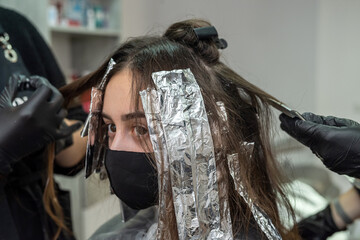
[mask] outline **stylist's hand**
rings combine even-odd
[[[63,98],[59,91],[54,87],[44,78],[37,76],[33,76],[28,78],[23,76],[11,76],[9,82],[0,95],[0,174],[7,175],[12,171],[12,165],[25,156],[40,149],[49,143],[54,141],[71,135],[80,126],[77,124],[64,128],[60,129],[60,125],[64,118],[68,114],[66,110],[62,108]],[[19,106],[13,107],[12,102],[16,96],[18,91],[18,86],[25,81],[35,90],[28,101]]]
[[[297,223],[298,231],[302,239],[309,239],[313,240],[318,239],[326,239],[330,236],[337,232],[341,231],[344,229],[339,229],[333,219],[330,204],[326,208],[304,219]]]
[[[353,177],[360,178],[360,124],[354,121],[347,119],[338,118],[330,116],[326,117],[316,115],[312,113],[305,113],[301,115],[307,120],[305,121],[295,118],[291,118],[283,114],[280,115],[281,127],[283,130],[303,144],[307,146],[322,159],[323,163],[331,170],[339,174],[344,174]]]

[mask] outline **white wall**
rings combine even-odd
[[[217,29],[220,36],[228,41],[229,47],[223,51],[226,62],[250,81],[301,111],[314,111],[315,91],[314,87],[315,81],[316,27],[318,2],[311,0],[300,1],[278,0],[227,0],[223,1],[213,0],[184,0],[180,1],[174,0],[123,0],[123,37],[142,35],[150,32],[155,33],[162,33],[167,26],[176,21],[192,17],[208,19]]]
[[[42,19],[47,19],[47,0],[25,0],[27,1],[21,0],[0,0],[0,5],[4,7],[12,9],[26,16],[30,21],[36,25],[37,29],[43,36],[45,40],[49,42],[49,36],[47,22]]]
[[[316,60],[316,86],[317,84],[316,108],[317,112],[324,114],[347,117],[355,120],[360,121],[360,47],[360,30],[359,26],[360,18],[360,1],[352,0],[343,1],[331,0],[322,0],[318,18],[318,36]]]

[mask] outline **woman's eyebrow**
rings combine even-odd
[[[105,118],[112,121],[112,118],[107,114],[103,112],[101,114],[103,118]]]
[[[121,116],[121,119],[124,121],[126,121],[137,118],[145,118],[145,116],[144,112],[136,111],[138,112],[134,112],[126,114]]]

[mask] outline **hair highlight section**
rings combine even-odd
[[[167,149],[162,149],[167,152],[168,161],[164,162],[170,166],[164,168],[169,170],[171,180],[173,200],[175,211],[179,239],[197,238],[202,239],[233,239],[230,217],[224,214],[225,220],[221,219],[216,167],[215,162],[215,156],[211,133],[200,89],[190,69],[182,69],[178,70],[157,72],[152,75],[157,90],[145,90],[140,93],[142,98],[144,110],[148,121],[149,129],[153,126],[154,120],[158,123],[157,127],[162,128],[163,138],[162,145]],[[151,136],[154,149],[160,150],[159,141],[154,141],[159,136]],[[160,193],[160,212],[163,205]],[[148,99],[150,91],[155,99]],[[150,136],[157,131],[151,130]],[[159,158],[159,152],[154,156]],[[150,111],[155,109],[155,113]]]

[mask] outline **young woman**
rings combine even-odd
[[[281,175],[271,151],[269,140],[269,124],[270,120],[269,101],[274,98],[242,78],[219,60],[219,48],[226,48],[226,42],[218,37],[215,29],[206,21],[194,19],[173,24],[162,37],[141,37],[128,40],[97,70],[90,75],[62,89],[62,93],[69,99],[94,86],[90,126],[88,167],[105,165],[113,191],[121,200],[133,209],[148,209],[155,205],[158,213],[157,224],[146,230],[148,236],[151,229],[157,229],[154,234],[160,239],[267,239],[299,239],[295,229],[290,233],[282,224],[279,213],[278,204],[283,205],[292,216],[291,208],[282,190],[282,180]],[[113,239],[126,239],[121,236],[124,231],[118,231]]]

